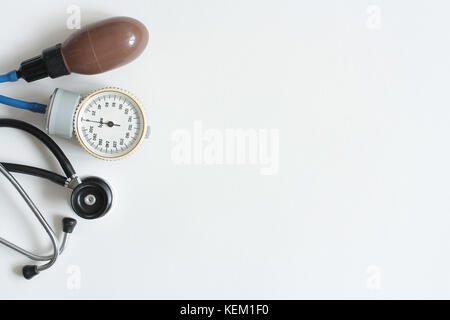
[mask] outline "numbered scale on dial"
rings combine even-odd
[[[51,99],[47,116],[47,130],[50,134],[71,139],[74,134],[83,148],[92,155],[98,158],[106,160],[117,160],[125,157],[134,151],[148,135],[149,131],[145,114],[143,108],[136,98],[129,93],[120,89],[106,88],[94,92],[83,99],[77,94],[60,89],[56,90]]]

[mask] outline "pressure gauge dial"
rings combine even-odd
[[[80,95],[60,89],[56,90],[52,97],[48,110],[47,121],[47,129],[50,134],[70,138],[75,135],[81,146],[92,155],[102,160],[116,160],[124,158],[136,150],[149,133],[146,117],[142,106],[136,98],[126,91],[114,88],[106,88],[94,92],[82,99]],[[70,119],[70,126],[67,125]]]

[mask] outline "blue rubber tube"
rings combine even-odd
[[[0,95],[0,103],[17,108],[31,111],[37,113],[45,114],[47,106],[42,104],[24,101],[15,99]],[[0,76],[0,83],[9,82],[13,82],[18,81],[17,73],[16,71],[12,71],[8,73]]]
[[[3,104],[17,108],[25,110],[28,110],[36,113],[45,114],[47,106],[42,104],[30,102],[19,100],[0,95],[0,103]]]
[[[14,82],[18,81],[17,73],[15,70],[3,75],[0,75],[0,83],[9,82]]]

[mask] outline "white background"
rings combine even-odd
[[[67,8],[73,3],[81,8],[82,25],[116,15],[133,16],[146,24],[152,34],[149,48],[137,61],[121,69],[98,76],[72,76],[28,84],[23,81],[1,85],[0,94],[45,103],[56,86],[86,94],[104,86],[118,86],[135,93],[145,105],[152,127],[152,136],[134,156],[120,162],[108,163],[92,158],[73,142],[57,139],[81,175],[97,175],[108,180],[116,188],[115,208],[106,218],[96,221],[80,221],[67,251],[54,268],[31,281],[24,281],[19,274],[27,259],[5,248],[0,248],[0,298],[53,298],[62,299],[121,298],[182,299],[249,298],[450,298],[450,202],[449,138],[450,134],[450,49],[448,36],[450,4],[446,1],[365,0],[331,1],[205,1],[43,1],[5,1],[2,6],[0,67],[3,73],[18,67],[20,62],[61,41],[72,32],[66,28]],[[280,169],[277,175],[263,177],[258,166],[176,166],[171,159],[173,133],[181,127],[191,131],[197,119],[207,128],[280,129]],[[40,252],[49,251],[49,243],[31,213],[3,177],[1,181],[0,236]],[[3,128],[1,135],[1,160],[61,170],[43,147],[23,133]],[[68,204],[69,191],[36,178],[16,175],[52,224],[59,227],[60,216],[74,216]],[[23,119],[43,128],[43,116],[1,107],[0,116]],[[381,9],[380,25],[370,25],[370,4]],[[73,266],[81,271],[79,291],[70,286]]]

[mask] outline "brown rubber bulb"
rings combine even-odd
[[[124,65],[132,61],[142,54],[148,43],[149,39],[149,34],[147,29],[142,23],[135,19],[127,17],[115,17],[89,25],[71,35],[62,45],[61,50],[65,64],[69,72],[88,75],[97,74],[111,70]]]

